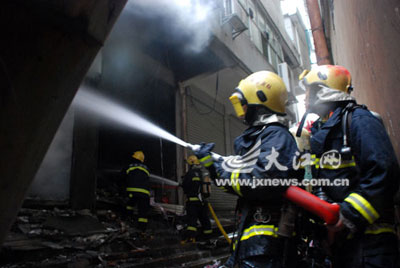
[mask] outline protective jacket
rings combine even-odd
[[[344,117],[345,106],[341,105],[335,109],[333,113],[325,123],[318,121],[313,124],[312,131],[312,136],[310,141],[312,154],[313,176],[317,178],[327,179],[332,183],[342,183],[341,179],[348,179],[348,185],[334,186],[334,185],[321,187],[331,201],[340,204],[340,211],[345,225],[354,232],[347,237],[347,246],[341,246],[345,251],[336,254],[337,258],[336,263],[337,267],[359,267],[353,261],[370,262],[378,267],[386,262],[385,267],[392,267],[389,263],[393,260],[397,250],[395,232],[393,227],[394,219],[394,207],[393,198],[398,188],[398,182],[399,168],[395,154],[389,138],[381,121],[373,115],[364,107],[353,107],[346,125],[349,144],[352,152],[347,154],[340,153],[343,146],[343,137],[345,130],[342,124]],[[383,256],[387,256],[388,260],[383,260]]]
[[[140,161],[136,159],[133,159],[131,164],[126,168],[124,170],[126,181],[126,191],[128,199],[127,201],[126,208],[129,215],[133,216],[133,210],[136,205],[138,209],[137,221],[138,227],[142,232],[145,232],[147,226],[148,220],[147,216],[150,209],[150,199],[149,172],[147,167]]]
[[[234,145],[235,155],[213,164],[218,174],[213,174],[213,169],[209,169],[212,177],[220,177],[215,182],[218,186],[222,186],[226,191],[239,197],[238,203],[242,215],[238,230],[239,237],[235,244],[235,255],[238,261],[261,255],[277,258],[282,258],[283,246],[283,240],[279,238],[277,233],[281,207],[284,201],[282,195],[288,186],[271,185],[269,179],[277,179],[299,178],[298,172],[294,169],[293,162],[296,157],[297,149],[296,142],[286,127],[277,122],[265,125],[253,126],[249,128],[240,136],[236,138]],[[219,185],[222,181],[226,185]]]
[[[209,238],[212,234],[211,223],[209,219],[208,212],[208,207],[204,200],[207,196],[202,193],[202,188],[203,183],[202,178],[202,171],[199,167],[191,166],[189,170],[186,174],[183,181],[182,186],[185,193],[187,197],[186,207],[187,217],[187,227],[185,235],[185,238],[194,238],[196,234],[197,230],[197,220],[199,220],[203,229],[203,234],[205,238]]]
[[[348,179],[348,185],[340,186],[328,186],[322,187],[332,201],[340,203],[342,215],[361,231],[371,224],[377,222],[393,222],[393,197],[398,188],[398,180],[399,168],[395,154],[389,138],[382,123],[366,109],[360,107],[353,109],[348,130],[349,144],[351,148],[351,155],[340,154],[343,144],[342,117],[344,106],[337,108],[324,125],[318,121],[314,123],[310,142],[313,162],[314,177],[328,179],[332,182],[341,183],[340,179]]]
[[[196,167],[192,168],[192,166],[186,174],[185,173],[184,179],[182,185],[184,192],[189,199],[189,201],[191,197],[193,202],[194,201],[196,197],[197,199],[195,200],[199,200],[199,194],[201,194],[202,180],[202,173],[200,168],[196,168]]]
[[[134,195],[145,195],[150,196],[150,195],[149,188],[150,190],[149,181],[149,171],[146,165],[142,164],[139,160],[133,159],[132,163],[125,169],[126,177],[126,191]]]

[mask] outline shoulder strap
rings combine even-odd
[[[366,105],[361,105],[351,102],[343,109],[342,114],[343,112],[342,118],[342,122],[343,142],[343,147],[341,150],[341,154],[351,154],[351,146],[349,137],[351,128],[352,116],[354,110],[358,108],[367,109]]]
[[[353,113],[355,109],[360,108],[364,109],[368,109],[366,105],[364,105],[354,104],[354,105],[350,107],[349,114],[348,113],[347,126],[349,131],[350,129],[350,128],[352,120],[352,113]]]

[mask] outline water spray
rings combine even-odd
[[[138,131],[144,133],[167,140],[187,148],[193,148],[193,145],[186,142],[171,134],[145,119],[144,117],[117,103],[87,87],[84,87],[79,90],[76,98],[73,104],[87,111],[108,121],[111,121]]]
[[[188,143],[182,140],[145,119],[144,117],[121,105],[122,104],[117,103],[87,87],[82,87],[78,92],[77,96],[73,104],[87,111],[113,123],[118,123],[140,132],[167,140],[184,147],[190,149],[195,152],[199,150],[201,146]],[[212,152],[212,157],[218,160],[221,156]]]

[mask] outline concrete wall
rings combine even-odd
[[[323,11],[327,34],[330,38],[332,51],[335,64],[343,65],[349,69],[353,77],[354,94],[359,103],[364,103],[372,110],[376,111],[382,116],[399,160],[400,154],[400,122],[398,118],[400,111],[398,90],[400,83],[400,51],[399,47],[400,41],[400,2],[396,0],[386,0],[382,1],[372,0],[338,0],[336,1],[322,1]]]
[[[262,70],[267,70],[274,71],[273,67],[269,63],[267,59],[261,52],[257,47],[251,40],[249,34],[249,30],[247,30],[242,33],[234,39],[232,37],[232,26],[228,23],[226,23],[221,26],[219,15],[216,12],[213,22],[212,31],[216,38],[222,43],[224,47],[232,52],[234,56],[242,65],[240,66],[238,62],[235,63],[250,73]],[[236,1],[234,1],[235,13],[242,9]],[[243,17],[243,22],[247,22],[247,18]]]
[[[71,168],[72,145],[73,137],[74,113],[73,109],[70,108],[64,118],[49,148],[35,177],[28,194],[28,198],[33,199],[49,200],[64,201],[69,199],[70,180]]]
[[[280,3],[280,0],[261,0],[262,5],[263,5],[280,31],[284,32],[285,31],[284,20],[282,14]]]

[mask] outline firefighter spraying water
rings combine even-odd
[[[80,90],[74,103],[76,105],[94,115],[99,116],[103,119],[117,123],[130,128],[134,130],[167,140],[184,147],[190,149],[195,152],[199,150],[201,146],[197,144],[191,144],[182,140],[145,119],[140,115],[96,92],[89,88],[85,87]],[[291,186],[285,194],[285,197],[322,218],[326,222],[332,224],[337,220],[337,216],[338,206],[321,200],[301,189],[299,187]],[[213,152],[211,154],[213,159],[217,160],[225,157]]]
[[[292,166],[288,172],[280,169],[269,173],[268,169],[270,164],[274,165],[273,156],[277,156],[282,152],[286,171],[293,156],[296,158],[297,145],[285,125],[280,122],[280,114],[285,112],[286,90],[281,78],[275,74],[267,71],[263,71],[254,74],[241,81],[237,90],[230,98],[237,114],[251,124],[251,134],[245,131],[243,135],[252,135],[256,137],[268,137],[267,142],[257,142],[238,155],[225,157],[212,152],[214,144],[190,144],[169,133],[128,109],[87,88],[80,91],[78,99],[75,104],[102,118],[128,127],[133,130],[164,139],[192,150],[204,167],[208,169],[213,180],[219,177],[231,179],[232,185],[226,189],[239,196],[239,205],[242,216],[237,230],[238,234],[234,242],[227,240],[231,245],[234,252],[225,264],[227,268],[239,263],[255,262],[261,264],[271,261],[277,264],[281,262],[289,266],[295,262],[291,257],[295,252],[292,238],[295,231],[296,209],[293,203],[307,210],[323,219],[327,224],[332,225],[338,222],[340,206],[336,204],[331,204],[298,187],[286,185],[286,187],[262,187],[252,190],[248,187],[240,188],[240,181],[273,176],[284,179],[292,177],[301,178],[300,173]],[[251,175],[253,171],[254,160],[261,159],[265,171],[257,170],[255,175]],[[274,255],[266,256],[264,251],[274,250]],[[208,208],[215,219],[215,214],[209,202]],[[242,166],[246,157],[252,164]],[[225,233],[222,226],[218,224],[221,234]],[[239,164],[239,169],[228,169]],[[267,205],[277,201],[276,205],[271,207]],[[273,135],[274,131],[278,131],[280,135]],[[203,225],[208,231],[206,221]],[[261,257],[262,259],[254,260],[254,257]],[[260,152],[265,154],[259,159]]]
[[[196,145],[188,143],[171,134],[145,119],[140,115],[96,92],[91,89],[86,87],[81,89],[78,94],[74,104],[94,115],[99,116],[103,119],[113,123],[117,123],[130,128],[133,130],[157,137],[167,140],[196,152],[201,148],[201,145]],[[298,187],[292,186],[284,194],[286,198],[315,214],[322,218],[327,223],[332,224],[336,222],[338,218],[338,205],[326,202],[312,195]],[[211,154],[213,159],[218,160],[225,157],[213,152]]]

